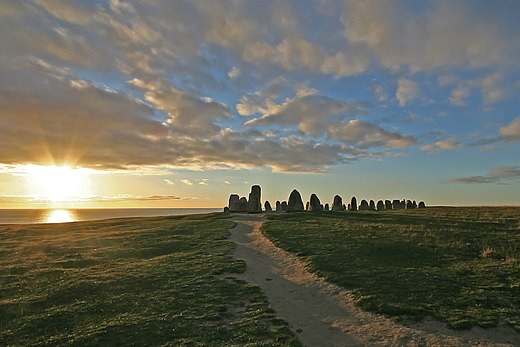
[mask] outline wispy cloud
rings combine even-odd
[[[181,182],[186,185],[191,186],[193,185],[193,181],[192,183],[189,179],[181,179]]]
[[[449,181],[452,183],[467,184],[476,184],[499,183],[508,183],[506,182],[520,179],[520,167],[499,167],[491,171],[488,175],[480,176],[470,176],[455,178]]]
[[[421,147],[421,150],[424,151],[431,153],[446,151],[457,149],[462,147],[464,145],[458,141],[452,138],[447,140],[442,141],[438,141],[434,143],[425,145]]]

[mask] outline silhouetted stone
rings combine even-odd
[[[270,202],[266,200],[264,204],[264,210],[267,212],[272,212],[272,208]]]
[[[426,208],[424,201],[420,201],[418,205],[418,209],[419,208],[421,209]]]
[[[236,194],[231,194],[229,198],[229,201],[228,206],[230,210],[230,212],[239,212],[239,196]]]
[[[223,210],[223,213],[227,215],[228,214],[230,214],[230,210],[228,206],[225,206]]]
[[[310,210],[310,204],[308,200],[306,203],[305,210],[308,211]]]
[[[287,211],[290,212],[297,212],[304,211],[304,208],[302,199],[300,194],[295,188],[290,194],[287,206]]]
[[[309,203],[309,207],[310,211],[320,211],[323,209],[321,205],[320,201],[316,194],[311,194]]]
[[[416,209],[418,208],[417,202],[414,200],[413,203],[413,208]]]
[[[282,211],[287,211],[287,209],[288,205],[286,201],[284,201],[281,203],[281,207]]]
[[[282,211],[281,206],[281,205],[280,201],[276,201],[276,211],[278,212]]]
[[[367,210],[369,209],[369,205],[367,201],[363,199],[360,204],[359,207],[360,212],[362,210]]]
[[[385,208],[385,206],[382,200],[379,200],[377,203],[376,209],[379,211],[383,211]]]
[[[357,201],[355,197],[352,197],[349,209],[351,211],[357,211]]]
[[[329,205],[327,202],[324,206],[324,210],[327,211],[329,211]]]
[[[350,211],[351,211],[351,204],[349,203],[347,207],[347,210]],[[345,207],[345,204],[344,205]]]
[[[333,200],[332,211],[342,211],[344,206],[343,203],[342,199],[339,195],[335,195]]]
[[[411,200],[407,200],[406,203],[406,209],[413,209],[413,202]]]
[[[261,213],[262,211],[261,196],[261,189],[259,185],[255,185],[251,187],[251,192],[249,193],[248,210],[249,213]]]
[[[376,210],[376,208],[374,200],[370,200],[369,205],[369,209],[372,210]]]
[[[400,200],[396,200],[398,199],[394,200],[393,199],[392,205],[393,209],[399,209],[401,208],[401,204]]]
[[[400,204],[401,208],[401,209],[405,209],[406,207],[406,201],[407,200],[403,199]]]
[[[392,202],[389,200],[385,200],[385,209],[387,210],[391,210],[392,208]]]
[[[248,208],[248,202],[246,198],[245,197],[241,197],[239,200],[239,212],[247,212]]]

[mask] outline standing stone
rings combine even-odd
[[[417,202],[414,200],[413,203],[413,208],[416,209],[418,208]]]
[[[392,205],[393,209],[399,209],[401,208],[401,204],[400,200],[395,199],[394,201],[393,199]]]
[[[281,206],[281,205],[280,201],[276,201],[276,211],[278,212],[282,211]]]
[[[239,212],[239,196],[236,194],[231,194],[229,198],[229,202],[228,205],[230,212]]]
[[[288,205],[286,201],[283,201],[281,204],[281,210],[283,211],[287,211],[287,209]]]
[[[413,202],[411,200],[407,200],[406,203],[406,209],[413,209]]]
[[[305,210],[308,211],[310,210],[310,204],[308,200],[306,203]]]
[[[387,210],[391,210],[392,208],[392,202],[389,200],[385,200],[385,209]]]
[[[360,212],[362,210],[367,210],[369,209],[369,205],[367,201],[363,199],[360,204],[359,208]]]
[[[424,201],[420,201],[418,205],[418,208],[421,209],[426,208]]]
[[[357,201],[355,197],[352,197],[349,210],[353,211],[357,211]]]
[[[312,195],[311,193],[309,205],[310,211],[321,211],[322,209],[320,201],[316,194],[313,193]]]
[[[239,212],[247,212],[248,208],[248,202],[246,198],[245,197],[241,197],[239,200]]]
[[[272,208],[270,202],[266,200],[264,204],[264,210],[267,212],[272,212]]]
[[[385,208],[385,206],[382,200],[379,200],[377,203],[377,208],[376,206],[377,211],[383,211]]]
[[[339,195],[335,195],[333,200],[332,211],[339,211],[343,210],[343,204],[342,199]]]
[[[287,207],[287,211],[290,212],[297,212],[304,211],[304,207],[302,199],[300,194],[295,188],[290,194],[288,201]]]
[[[376,210],[376,208],[374,200],[370,200],[369,205],[369,209],[372,210]]]
[[[324,206],[324,210],[327,211],[329,211],[329,205],[327,202]]]
[[[406,207],[406,201],[407,200],[403,199],[400,204],[401,208],[401,209],[405,209]]]
[[[223,213],[227,215],[230,214],[230,210],[228,206],[225,206],[223,212]]]
[[[258,185],[253,185],[251,188],[251,192],[249,193],[248,212],[251,213],[261,213],[262,211],[261,196],[261,187]]]

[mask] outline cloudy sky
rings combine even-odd
[[[314,192],[327,202],[336,194],[371,199],[411,198],[433,205],[520,204],[520,29],[518,1],[313,0],[223,1],[188,0],[136,1],[5,0],[0,3],[0,205],[5,207],[42,206],[50,202],[79,206],[124,206],[219,207],[226,204],[229,193],[247,194],[252,183],[262,185],[264,199],[285,200],[292,189],[297,187],[305,198]],[[72,168],[66,172],[45,171],[45,166],[65,166]],[[61,181],[61,194],[48,193]]]

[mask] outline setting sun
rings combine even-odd
[[[61,202],[79,198],[88,194],[89,170],[80,168],[73,168],[66,166],[41,166],[31,165],[25,170],[29,179],[29,185],[32,193],[42,198],[51,202]]]

